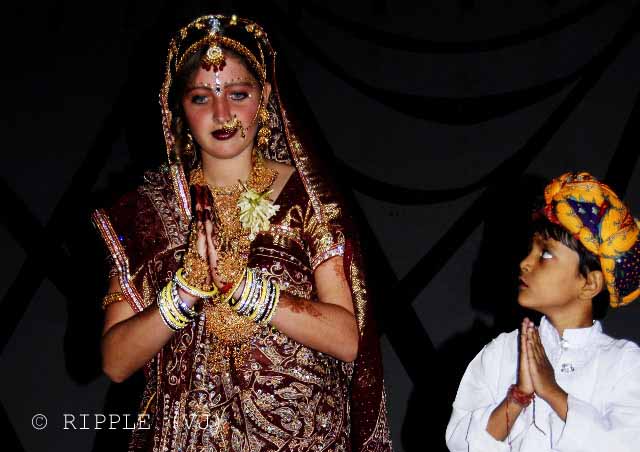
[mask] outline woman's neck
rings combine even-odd
[[[246,181],[251,171],[252,165],[252,151],[248,150],[232,158],[226,159],[217,158],[206,154],[202,154],[202,164],[203,174],[208,184],[217,187],[224,187],[236,185],[240,181]]]

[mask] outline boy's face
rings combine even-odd
[[[533,235],[530,253],[520,262],[520,281],[518,299],[519,304],[523,307],[537,311],[548,316],[573,307],[577,307],[581,302],[579,295],[580,289],[584,283],[585,279],[579,272],[579,256],[577,252],[571,249],[559,241],[550,238],[545,239],[541,234],[537,233]]]

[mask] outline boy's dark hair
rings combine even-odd
[[[539,233],[546,239],[553,239],[560,242],[577,253],[579,257],[578,270],[581,275],[586,277],[590,271],[602,271],[599,258],[584,247],[581,242],[574,237],[571,233],[559,225],[552,223],[545,217],[533,220],[531,234]],[[601,292],[592,299],[592,315],[594,319],[601,319],[605,317],[609,307],[609,294],[605,287]]]

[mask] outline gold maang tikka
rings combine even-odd
[[[210,27],[209,36],[210,44],[201,61],[201,66],[206,70],[212,69],[215,73],[215,93],[218,97],[222,95],[222,89],[219,75],[219,71],[225,66],[225,57],[222,48],[219,44],[220,28],[220,20],[214,17],[210,19]]]

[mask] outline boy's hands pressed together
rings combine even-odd
[[[556,382],[555,378],[554,369],[549,361],[541,341],[537,328],[530,322],[527,328],[527,335],[526,344],[527,356],[532,383],[535,391],[538,396],[544,399],[551,393],[560,389]]]
[[[531,394],[534,392],[534,388],[529,368],[527,348],[528,329],[529,325],[529,319],[525,318],[522,323],[520,333],[520,347],[518,371],[518,376],[517,385],[519,390],[527,394]]]
[[[537,395],[548,403],[556,412],[561,419],[565,420],[567,412],[567,394],[556,382],[554,370],[547,356],[540,338],[538,330],[532,322],[528,321],[526,337],[526,352],[529,371],[534,390]]]

